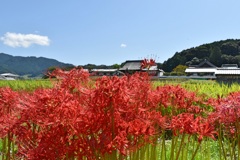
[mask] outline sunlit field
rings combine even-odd
[[[181,86],[189,91],[193,91],[197,93],[196,94],[205,96],[210,97],[215,97],[215,98],[219,96],[222,97],[227,95],[232,92],[239,91],[240,91],[240,85],[237,83],[228,84],[220,83],[215,82],[217,81],[211,80],[200,80],[182,79],[178,79],[174,80],[156,80],[151,82],[151,83],[153,87],[169,85],[177,86]],[[55,80],[43,79],[38,80],[0,80],[0,87],[7,87],[7,86],[16,91],[18,90],[33,91],[38,88],[51,88],[55,82]],[[97,78],[93,78],[94,81],[98,78],[98,79],[102,77],[97,77]]]
[[[194,80],[190,79],[186,80],[176,79],[178,80],[164,81],[160,81],[162,80],[156,81],[154,81],[153,84],[154,87],[168,85],[172,85],[176,86],[179,85],[189,91],[194,91],[196,94],[208,97],[217,98],[215,97],[221,96],[219,97],[225,96],[232,92],[239,91],[240,91],[240,84],[238,83],[233,83],[229,84],[225,83],[219,83],[214,80]]]
[[[68,73],[59,71],[55,73],[59,80],[32,80],[0,81],[0,159],[32,159],[101,159],[110,160],[114,159],[141,160],[151,159],[164,160],[173,160],[177,159],[184,160],[203,160],[240,159],[240,90],[239,84],[219,84],[214,81],[192,80],[150,81],[146,74],[135,74],[130,77],[102,77],[93,81],[89,79],[88,74],[80,70],[73,70]]]
[[[51,88],[53,83],[53,81],[47,80],[0,80],[0,87],[9,87],[14,90],[16,91],[21,90],[29,91],[33,91],[38,88]]]

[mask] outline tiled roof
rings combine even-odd
[[[126,61],[125,65],[121,68],[118,70],[140,70],[141,66],[141,61]]]
[[[126,61],[124,66],[118,70],[124,71],[122,70],[141,70],[141,64],[142,60],[134,60],[130,61]],[[157,65],[153,66],[152,66],[148,69],[147,68],[142,70],[159,70],[158,69]]]
[[[217,75],[240,75],[240,68],[236,69],[217,69],[215,73]]]
[[[236,69],[238,68],[238,65],[236,64],[222,64],[222,67],[221,68]]]
[[[215,68],[188,68],[184,71],[187,73],[212,73],[216,72],[217,69]]]
[[[223,68],[188,68],[184,71],[187,73],[215,73],[215,75],[240,75],[240,68],[231,69]]]
[[[200,63],[197,67],[201,67],[206,68],[206,67],[211,68],[216,68],[216,66],[207,60],[205,59],[204,61]]]

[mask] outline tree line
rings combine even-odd
[[[198,47],[187,49],[180,52],[176,52],[173,57],[169,58],[168,60],[163,62],[164,63],[159,66],[166,72],[172,72],[174,68],[175,68],[179,65],[183,65],[187,66],[196,65],[200,63],[205,59],[209,61],[215,65],[219,67],[223,64],[238,64],[240,67],[240,40],[238,39],[227,39],[229,40],[224,40],[198,46]]]

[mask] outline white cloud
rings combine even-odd
[[[126,48],[127,46],[127,45],[122,43],[120,46],[122,48]]]
[[[35,34],[26,34],[16,33],[6,32],[4,36],[0,38],[1,42],[2,40],[4,44],[11,47],[22,47],[27,48],[34,44],[40,45],[43,46],[48,46],[50,44],[50,40],[47,36],[43,36]]]

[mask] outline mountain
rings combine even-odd
[[[163,62],[163,63],[160,67],[166,72],[171,72],[176,66],[181,65],[185,65],[187,66],[194,65],[198,64],[205,59],[209,61],[215,65],[220,67],[223,64],[238,64],[240,67],[240,39],[226,39],[228,40],[223,40],[210,43],[201,45],[199,46],[184,50],[180,52],[176,52],[173,57],[169,58],[168,60]]]
[[[30,57],[14,56],[3,53],[0,53],[0,74],[8,72],[20,75],[31,75],[31,77],[40,76],[38,75],[43,75],[49,67],[73,67],[73,65],[71,64],[63,63],[56,60],[42,57],[36,57],[32,56]]]

